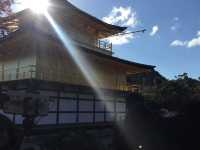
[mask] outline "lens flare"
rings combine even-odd
[[[43,13],[47,12],[47,10],[49,6],[49,1],[47,0],[22,0],[18,3],[22,3],[20,4],[25,8],[29,8],[34,12],[38,14],[45,14]]]
[[[98,99],[100,99],[108,111],[112,110],[111,106],[109,106],[106,102],[104,93],[97,82],[97,79],[99,79],[98,75],[95,73],[93,68],[91,64],[80,52],[80,50],[78,50],[78,47],[74,46],[73,42],[71,40],[67,34],[62,28],[52,17],[48,12],[45,12],[45,16],[54,30],[57,35],[64,46],[66,50],[66,52],[68,52],[73,59],[77,66],[79,67],[85,78],[94,90],[96,94]],[[119,122],[116,123],[116,124],[122,134],[127,142],[131,147],[135,147],[135,146],[132,141],[131,135],[125,130],[125,126]],[[139,146],[138,148],[141,149],[144,147],[140,145]],[[114,116],[109,116],[112,117]]]
[[[50,15],[47,11],[45,14],[45,15],[51,25],[55,31],[57,35],[60,39],[66,49],[75,62],[76,64],[79,68],[83,74],[85,78],[92,87],[94,90],[98,98],[102,100],[102,103],[105,99],[105,96],[101,89],[100,89],[98,85],[97,80],[99,78],[95,72],[91,65],[87,60],[80,52],[77,47],[74,46],[74,45],[63,29],[58,25]],[[105,104],[107,110],[110,110],[110,106]]]

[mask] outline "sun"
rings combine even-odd
[[[36,13],[40,14],[44,14],[47,10],[49,6],[49,4],[48,0],[31,0],[29,6],[30,9]]]
[[[34,12],[38,14],[42,14],[46,13],[49,6],[49,1],[47,0],[23,0],[22,4],[27,8],[29,8]]]

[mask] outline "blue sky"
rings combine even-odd
[[[144,34],[140,33],[132,37],[124,37],[129,39],[125,42],[114,46],[115,56],[133,61],[147,64],[156,65],[159,72],[168,78],[174,78],[175,75],[185,72],[189,73],[190,76],[196,78],[200,76],[200,31],[200,14],[200,0],[153,0],[149,1],[139,0],[70,0],[73,4],[96,17],[100,19],[107,17],[107,21],[111,21],[118,25],[127,24],[127,21],[135,21],[128,25],[130,31],[132,31],[143,28],[148,29]],[[114,19],[122,17],[120,13],[129,13],[129,18],[118,20],[118,22]],[[151,31],[154,27],[154,32]]]

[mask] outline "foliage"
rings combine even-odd
[[[168,109],[171,110],[177,111],[181,111],[187,107],[190,103],[196,102],[200,102],[200,81],[192,78],[188,77],[187,73],[183,73],[182,75],[178,75],[176,78],[176,80],[170,80],[163,83],[156,89],[155,97],[163,107]]]
[[[167,80],[161,84],[155,89],[155,93],[148,95],[140,96],[142,95],[133,95],[133,97],[128,100],[128,110],[126,123],[124,129],[126,134],[127,132],[133,144],[136,145],[143,145],[144,149],[148,148],[149,150],[153,150],[157,149],[162,150],[181,150],[196,149],[200,149],[199,141],[200,123],[199,117],[200,113],[200,80],[189,78],[186,72],[185,74],[180,75],[179,74],[175,80]],[[126,143],[124,142],[121,149],[125,149]],[[161,110],[165,110],[164,114]]]
[[[15,0],[0,0],[0,13],[3,13],[9,15],[11,12],[11,6],[14,1]]]

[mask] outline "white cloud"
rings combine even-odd
[[[174,40],[176,41],[173,41],[170,45],[175,47],[178,46],[185,46],[189,43],[186,41]]]
[[[110,37],[105,40],[115,45],[120,45],[127,44],[131,41],[130,40],[134,39],[134,35],[132,34],[124,34],[126,35],[122,35]],[[129,32],[128,30],[127,32]]]
[[[134,12],[133,12],[130,17],[127,21],[127,22],[124,23],[123,26],[134,27],[137,25],[138,21],[136,17],[136,13]]]
[[[200,31],[197,32],[197,37],[193,38],[194,39],[184,41],[176,40],[171,43],[170,46],[174,46],[175,47],[180,46],[190,48],[200,46]]]
[[[173,20],[173,25],[169,28],[173,31],[175,31],[180,28],[179,18],[178,17],[174,17]]]
[[[112,11],[106,16],[102,18],[103,21],[110,24],[121,26],[125,26],[129,28],[134,28],[138,24],[138,20],[136,14],[136,12],[132,9],[134,8],[128,7],[124,7],[120,6],[122,7],[113,7]],[[121,45],[129,43],[134,37],[134,35],[132,34],[127,34],[123,35],[110,37],[106,39],[104,40],[106,40],[113,43],[115,45]]]
[[[156,25],[152,27],[152,32],[151,30],[150,36],[154,36],[159,30],[159,29],[158,25]]]
[[[199,38],[200,35],[200,31],[197,31],[197,35]]]
[[[124,7],[120,6],[122,7],[113,7],[113,8],[109,15],[105,17],[104,17],[101,19],[107,23],[115,25],[131,27],[135,27],[137,25],[138,21],[136,16],[136,12],[130,7]]]
[[[200,46],[200,36],[196,38],[194,38],[188,42],[188,43],[187,47],[190,48],[198,46]]]
[[[170,29],[173,31],[176,31],[178,27],[177,25],[173,25],[173,27],[172,25]]]
[[[173,20],[175,21],[179,21],[179,17],[174,17]]]

